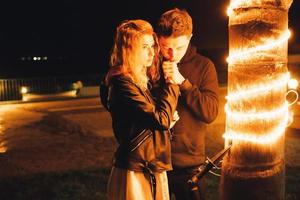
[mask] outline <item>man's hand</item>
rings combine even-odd
[[[178,68],[177,64],[174,62],[168,61],[164,61],[162,65],[163,70],[165,79],[167,82],[180,85],[185,79],[179,71]]]

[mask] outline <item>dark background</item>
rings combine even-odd
[[[118,23],[126,19],[141,18],[150,21],[154,26],[160,15],[168,9],[176,7],[186,9],[192,15],[194,26],[194,32],[193,41],[202,53],[210,57],[215,63],[218,71],[226,71],[226,64],[228,36],[227,32],[228,18],[225,12],[230,0],[133,0],[129,1],[103,0],[53,0],[49,1],[33,0],[20,1],[12,0],[0,3],[0,78],[9,78],[60,75],[103,73],[108,68],[108,58],[113,39],[114,30]],[[289,12],[289,25],[293,32],[293,36],[290,40],[289,53],[299,53],[300,33],[300,25],[299,20],[300,12],[299,0],[295,0]],[[34,56],[47,57],[47,60],[33,61]]]

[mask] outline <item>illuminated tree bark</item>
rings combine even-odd
[[[287,40],[290,34],[288,30],[288,10],[293,0],[232,0],[228,11],[229,21],[228,94],[226,108],[226,122],[225,145],[231,143],[232,147],[229,153],[225,158],[222,165],[221,190],[221,200],[269,200],[284,199],[285,193],[284,133],[288,120],[288,107],[285,96],[287,83],[289,79],[289,74],[287,68]]]

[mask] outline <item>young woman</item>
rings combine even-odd
[[[166,171],[172,169],[170,155],[170,132],[169,130],[174,123],[173,116],[174,115],[179,93],[179,87],[169,82],[162,86],[159,99],[154,99],[150,93],[148,88],[149,82],[153,83],[159,79],[158,62],[158,46],[157,39],[152,27],[147,21],[141,20],[130,20],[122,23],[117,27],[110,62],[111,66],[106,78],[108,89],[107,99],[104,99],[102,94],[102,102],[106,102],[106,106],[111,114],[114,134],[119,145],[115,153],[113,166],[109,180],[108,187],[108,200],[169,200],[169,195]]]

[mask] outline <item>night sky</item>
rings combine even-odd
[[[226,9],[229,4],[229,0],[135,0],[128,1],[122,0],[117,1],[113,0],[108,1],[100,0],[53,0],[49,1],[31,0],[21,1],[11,0],[1,4],[0,17],[1,26],[0,33],[0,77],[42,76],[47,74],[60,75],[86,73],[102,73],[107,69],[108,63],[108,58],[113,39],[114,29],[121,20],[139,18],[145,19],[155,25],[161,13],[168,9],[175,7],[184,8],[189,11],[193,18],[194,26],[194,32],[193,41],[202,52],[208,56],[219,55],[212,58],[216,63],[221,62],[213,59],[221,59],[226,56],[228,39],[227,29],[228,18],[226,15]],[[294,34],[290,42],[291,53],[299,50],[300,36],[300,10],[299,0],[295,0],[290,10],[289,21],[289,25]],[[46,57],[48,60],[33,61],[33,56],[38,56],[42,59]]]

